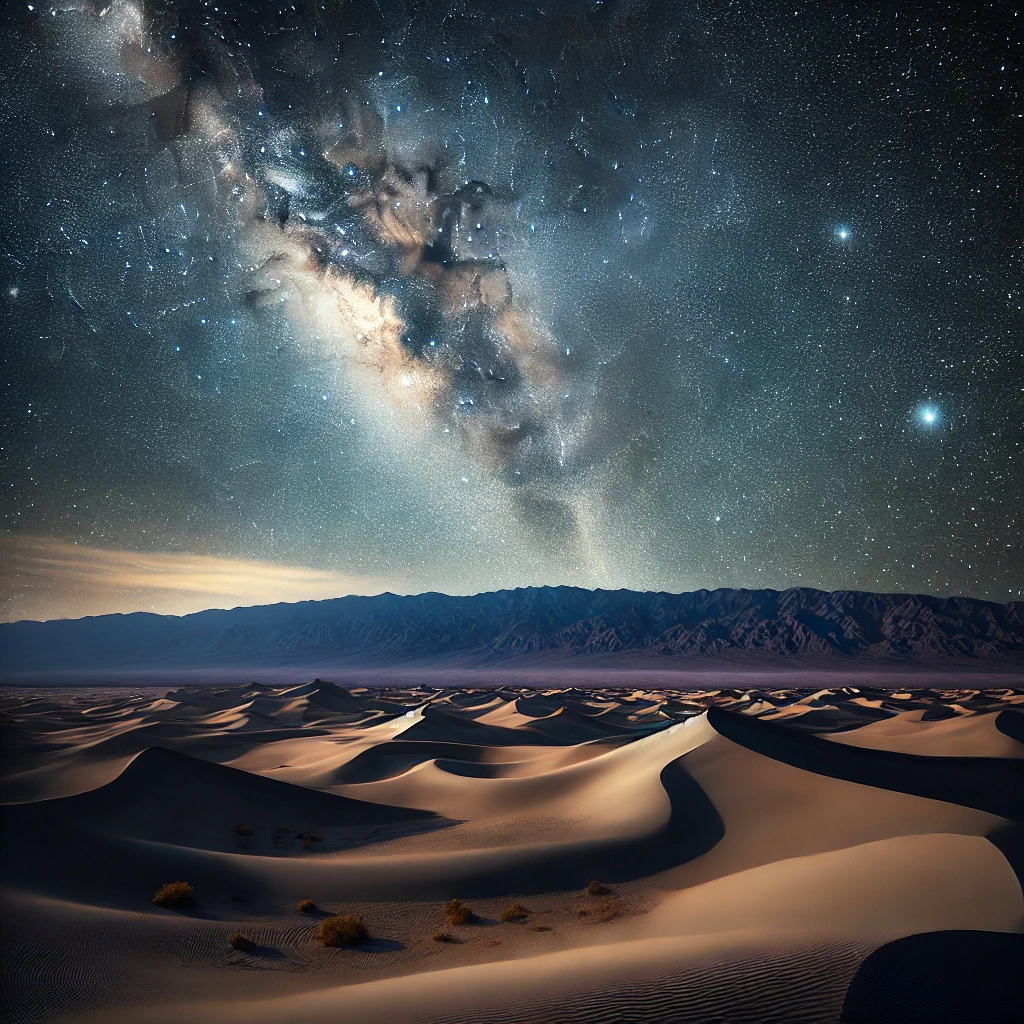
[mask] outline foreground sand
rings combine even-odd
[[[632,692],[619,690],[345,690],[319,681],[301,686],[3,693],[3,779],[3,1020],[186,1021],[738,1021],[1015,1020],[1024,1001],[1016,969],[1024,960],[1024,693],[1017,691]],[[326,949],[315,938],[321,917],[338,912],[361,914],[373,938],[355,949]],[[194,909],[158,909],[149,899],[160,884],[182,878],[196,887]],[[446,923],[442,907],[453,896],[471,904],[477,919],[459,927]],[[514,900],[530,911],[523,921],[501,923],[501,912]],[[246,954],[228,946],[235,930],[250,936],[257,948]],[[591,896],[584,887],[596,877],[611,893]],[[312,916],[294,910],[302,897],[317,901]]]

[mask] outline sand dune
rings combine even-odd
[[[1024,754],[1019,691],[703,691],[344,689],[319,680],[299,686],[3,693],[2,859],[5,1020],[286,1022],[309,1017],[330,1021],[823,1021],[913,1020],[920,1007],[943,1006],[918,983],[926,951],[1009,964],[1024,934]],[[363,916],[373,939],[354,949],[325,949],[315,938],[320,919],[333,911]],[[195,907],[168,911],[149,902],[157,887],[178,878],[195,885]],[[998,1020],[1013,998],[1012,985],[983,965],[992,977],[984,1020]],[[470,902],[478,918],[466,926],[447,925],[442,905],[455,896]],[[500,913],[514,900],[527,906],[526,919],[503,924]],[[253,951],[233,950],[226,940],[238,929],[254,940]],[[302,897],[322,908],[310,917],[294,910]],[[610,892],[585,893],[594,877]],[[433,941],[443,929],[456,941]]]

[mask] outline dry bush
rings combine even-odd
[[[314,832],[307,833],[301,833],[296,837],[302,839],[302,849],[307,850],[311,849],[313,844],[314,843],[323,841],[323,836]]]
[[[591,880],[588,884],[586,891],[588,895],[595,896],[602,896],[611,894],[611,890],[602,884],[597,880]]]
[[[318,909],[316,903],[310,899],[303,899],[297,904],[296,908],[297,912],[304,914],[309,914],[314,912]]]
[[[472,910],[468,907],[462,904],[460,900],[456,899],[452,899],[446,906],[445,913],[449,923],[455,926],[463,925],[467,924],[473,920],[475,916]]]
[[[234,829],[235,833],[240,836],[250,837],[254,836],[254,830],[243,824],[239,824]]]
[[[601,902],[599,912],[600,919],[606,921],[619,917],[622,913],[621,904],[617,897],[613,896],[605,896]]]
[[[528,910],[520,904],[513,904],[501,912],[500,916],[500,920],[506,923],[524,920],[529,914]]]
[[[318,932],[319,940],[326,946],[336,947],[357,946],[369,940],[369,933],[361,917],[353,915],[341,915],[327,918],[321,923]]]
[[[168,908],[181,908],[194,906],[194,886],[181,880],[163,885],[152,898],[152,902],[159,907]]]
[[[236,932],[229,938],[229,943],[231,947],[237,950],[248,953],[256,949],[256,944],[251,938],[240,932]]]
[[[434,933],[432,937],[435,942],[448,943],[454,943],[458,941],[455,937],[443,931],[439,931]]]

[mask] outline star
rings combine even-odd
[[[0,36],[21,55],[3,189],[17,216],[5,223],[0,297],[5,374],[19,411],[33,398],[31,428],[5,432],[2,527],[120,550],[223,550],[358,573],[409,592],[491,590],[542,582],[671,590],[725,586],[889,587],[999,597],[1019,591],[1024,561],[1011,510],[1024,503],[1013,371],[1020,349],[1012,154],[1017,124],[1005,103],[1021,77],[1002,29],[963,14],[964,34],[953,31],[950,11],[924,15],[950,31],[903,32],[904,14],[873,4],[844,16],[839,63],[834,12],[821,3],[738,36],[725,8],[693,25],[678,5],[640,4],[625,23],[577,5],[540,5],[525,21],[515,5],[466,0],[456,20],[443,4],[406,6],[359,0],[249,19],[207,2],[157,5],[158,10],[202,9],[203,31],[183,30],[188,19],[132,3],[132,44],[85,16],[68,15],[50,35],[24,36],[21,19],[0,19]],[[936,90],[987,116],[956,118],[922,103],[914,81],[925,66]],[[993,516],[959,523],[963,489],[985,491]],[[856,495],[865,534],[826,516]],[[771,96],[779,98],[770,133],[750,113]],[[808,450],[829,469],[808,487]],[[50,4],[23,0],[21,11],[51,20]],[[232,95],[203,87],[213,67]],[[222,500],[244,487],[244,516]],[[566,49],[567,33],[590,42]]]

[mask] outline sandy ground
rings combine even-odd
[[[318,682],[288,687],[4,691],[0,696],[2,735],[2,1019],[14,1022],[61,1020],[182,1022],[389,1021],[758,1021],[857,1022],[891,1006],[894,1020],[915,1020],[943,978],[921,991],[921,970],[900,967],[929,935],[952,963],[987,942],[966,1000],[982,1021],[1011,1020],[1021,1004],[1003,965],[1018,956],[1023,928],[1024,692],[1011,690],[811,690],[729,691],[346,689]],[[322,919],[337,913],[362,916],[371,939],[353,948],[326,948],[317,936]],[[179,880],[194,886],[194,907],[162,910],[150,900],[161,884]],[[471,905],[473,921],[452,926],[443,908],[454,897]],[[526,907],[522,920],[500,920],[512,902]],[[227,942],[237,931],[255,946],[240,952]],[[317,911],[298,913],[300,899],[314,899]],[[585,891],[594,878],[607,892]]]

